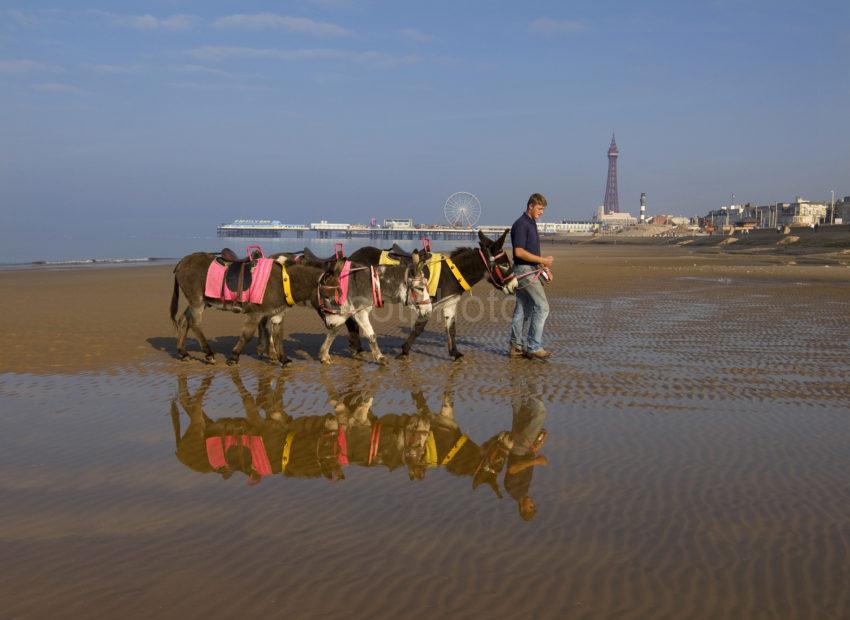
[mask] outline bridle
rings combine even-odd
[[[502,432],[499,437],[484,449],[484,453],[473,475],[477,475],[481,470],[493,475],[497,475],[502,469],[508,456],[509,450],[508,446],[504,443],[503,438],[504,434]]]
[[[427,282],[424,276],[421,272],[417,275],[409,275],[409,268],[407,269],[406,276],[407,291],[405,301],[405,305],[412,306],[430,305],[432,301],[427,288]]]
[[[501,250],[494,256],[488,248],[479,247],[479,254],[484,264],[488,279],[497,288],[504,289],[510,282],[516,278],[513,272],[510,260],[505,250]],[[503,257],[505,261],[498,262]]]

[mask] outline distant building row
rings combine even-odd
[[[850,196],[846,196],[841,200],[837,201],[833,207],[829,204],[810,201],[798,196],[794,202],[756,206],[748,204],[744,205],[732,205],[711,211],[702,219],[702,227],[717,230],[726,230],[754,228],[768,228],[804,226],[812,226],[818,224],[841,223],[850,221]]]

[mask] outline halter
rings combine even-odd
[[[492,284],[499,288],[503,288],[516,277],[511,270],[508,276],[503,275],[501,266],[495,261],[507,255],[504,249],[494,256],[490,253],[489,249],[483,249],[479,246],[479,254],[483,262],[489,279]]]
[[[412,430],[410,431],[406,428],[402,428],[403,439],[402,456],[402,462],[406,465],[410,466],[411,464],[422,465],[425,459],[427,448],[427,441],[430,431],[420,431]],[[409,433],[413,438],[423,434],[426,436],[426,445],[421,446],[421,454],[418,458],[419,463],[409,463],[407,456],[408,448],[412,453],[415,449],[418,452],[420,448],[416,444],[408,443],[408,437]]]
[[[501,434],[491,445],[486,448],[482,457],[473,475],[474,476],[478,474],[480,470],[496,475],[500,472],[508,455],[509,451],[508,447],[503,443]]]
[[[414,275],[406,277],[407,287],[407,292],[405,301],[405,305],[414,306],[431,304],[432,300],[427,289],[427,281],[420,271],[420,275]],[[417,293],[416,288],[418,287],[424,289],[424,295],[420,297]],[[410,273],[408,269],[406,276]]]

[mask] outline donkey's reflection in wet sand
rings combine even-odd
[[[484,483],[502,498],[497,478],[508,462],[517,434],[502,430],[480,445],[463,432],[455,418],[454,399],[456,367],[449,374],[439,408],[432,411],[412,372],[405,381],[412,386],[413,411],[376,416],[373,411],[376,395],[373,385],[386,377],[377,372],[368,380],[360,369],[348,378],[348,387],[338,387],[323,370],[321,382],[327,391],[329,408],[325,414],[291,417],[284,409],[284,379],[260,375],[255,396],[245,386],[236,367],[230,370],[230,378],[241,400],[245,416],[211,419],[204,410],[204,400],[215,375],[210,374],[203,377],[197,390],[192,395],[186,374],[177,377],[177,395],[170,404],[178,460],[194,471],[217,474],[228,480],[236,471],[244,474],[252,486],[271,474],[282,474],[286,477],[344,480],[346,469],[353,465],[365,468],[406,469],[410,480],[422,480],[429,469],[442,467],[455,476],[470,476],[473,490]],[[189,418],[189,426],[181,433],[180,406]]]
[[[203,403],[213,378],[212,374],[206,375],[194,395],[190,393],[186,374],[178,375],[177,397],[171,401],[171,415],[175,436],[177,458],[189,468],[204,473],[216,473],[227,479],[238,471],[246,475],[250,484],[258,484],[264,476],[280,472],[280,447],[291,419],[283,412],[282,403],[284,381],[279,377],[273,387],[270,377],[260,377],[256,397],[252,396],[245,387],[235,367],[230,376],[242,400],[246,416],[211,419],[204,412]],[[178,402],[191,420],[185,433],[181,434]]]

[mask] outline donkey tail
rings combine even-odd
[[[177,312],[178,308],[179,294],[179,287],[176,274],[174,278],[173,294],[171,299],[170,308],[170,316],[171,320],[175,327],[177,326],[176,317]]]

